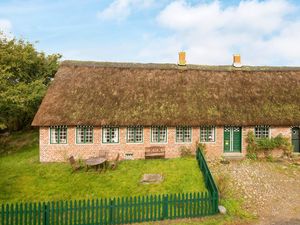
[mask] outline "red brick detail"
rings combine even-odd
[[[124,159],[126,153],[132,153],[135,160],[136,159],[144,159],[145,155],[145,148],[153,146],[161,146],[165,147],[166,153],[166,158],[174,158],[180,156],[180,147],[183,146],[191,148],[194,151],[196,147],[196,143],[200,141],[200,127],[192,127],[192,143],[176,143],[176,127],[168,127],[168,143],[151,143],[151,127],[144,127],[144,138],[143,143],[126,143],[126,127],[121,127],[119,130],[119,143],[111,144],[106,144],[102,143],[102,127],[94,127],[94,142],[91,144],[77,144],[75,134],[76,129],[74,126],[68,127],[67,144],[50,144],[50,131],[49,127],[40,127],[40,138],[39,142],[40,148],[40,162],[59,162],[66,161],[72,155],[77,159],[85,159],[99,155],[100,151],[104,151],[108,152],[108,157],[111,159],[115,158],[118,153],[120,154],[120,158]],[[210,158],[220,158],[223,154],[223,143],[224,127],[216,127],[216,138],[215,142],[209,143],[205,143],[207,148],[207,156]],[[286,137],[291,138],[291,127],[271,127],[271,136],[275,136],[281,133]],[[243,127],[242,132],[242,154],[245,155],[247,143],[246,142],[247,132],[251,130],[254,131],[254,127]]]

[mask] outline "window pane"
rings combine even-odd
[[[166,142],[167,140],[167,129],[165,127],[161,127],[160,129],[160,133],[159,142]]]
[[[255,137],[258,138],[268,138],[269,136],[269,127],[265,126],[259,126],[255,127]]]
[[[58,143],[58,128],[50,128],[51,136],[51,143],[55,144]]]
[[[109,143],[110,141],[110,128],[103,128],[103,143]]]
[[[214,140],[214,128],[212,127],[208,127],[210,128],[206,128],[208,129],[207,133],[208,137],[207,137],[209,142],[213,142]]]
[[[135,142],[142,142],[143,140],[143,128],[141,127],[136,127],[135,130]]]
[[[153,127],[152,130],[152,142],[159,142],[158,137],[158,130],[159,132],[158,127]]]
[[[203,142],[214,142],[215,140],[215,128],[213,127],[201,127],[200,130],[200,141]]]
[[[127,142],[132,143],[134,142],[134,130],[136,130],[132,127],[128,127],[127,130]]]
[[[77,130],[77,143],[84,143],[84,128],[82,127],[78,127]]]
[[[59,133],[60,137],[59,139],[60,143],[66,144],[64,143],[67,143],[67,128],[65,127],[61,127],[60,130],[60,135]]]
[[[206,142],[207,140],[207,129],[205,127],[201,127],[200,130],[200,139],[202,142]]]
[[[184,142],[191,142],[191,128],[190,127],[186,127],[184,130]]]
[[[177,142],[183,142],[183,128],[181,127],[177,127],[176,130],[176,136]]]
[[[118,128],[110,128],[111,130],[111,141],[109,142],[113,143],[117,143],[118,141]]]
[[[85,136],[86,135],[85,139],[85,143],[92,143],[93,141],[93,128],[91,127],[87,127],[85,128],[86,130]]]

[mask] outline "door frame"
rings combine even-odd
[[[291,141],[293,148],[293,153],[300,153],[300,127],[294,126],[296,127],[291,127]],[[293,130],[294,128],[298,129],[298,139],[299,143],[298,141],[298,147],[299,151],[295,151],[295,149],[293,143],[293,139],[294,141],[293,136]]]
[[[243,149],[243,127],[241,126],[223,126],[223,141],[222,139],[223,145],[223,154],[230,153],[228,154],[235,153],[242,153]],[[226,127],[230,127],[230,145],[232,145],[233,141],[233,128],[235,127],[239,127],[240,129],[240,135],[241,133],[240,142],[240,150],[238,151],[225,151],[225,129]]]

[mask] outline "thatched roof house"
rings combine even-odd
[[[234,62],[234,66],[212,66],[186,65],[184,57],[182,63],[176,64],[149,64],[64,61],[61,65],[45,96],[31,125],[40,127],[40,161],[65,161],[67,157],[72,156],[83,159],[99,155],[99,151],[107,153],[113,159],[118,153],[122,159],[144,158],[156,154],[167,157],[178,157],[182,147],[195,149],[196,143],[201,142],[206,144],[209,157],[231,156],[242,157],[246,155],[247,137],[249,131],[253,131],[256,138],[267,138],[282,135],[291,140],[294,146],[294,151],[300,152],[300,68],[286,67],[259,67],[241,66],[238,60]]]
[[[173,64],[148,64],[63,61],[33,121],[32,126],[71,125],[91,125],[95,126],[110,125],[126,126],[131,125],[166,125],[170,126],[183,125],[197,126],[204,125],[271,125],[282,126],[300,124],[300,68],[284,67],[247,67],[237,68],[230,66],[208,66],[188,65],[183,67]]]

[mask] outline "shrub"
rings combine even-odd
[[[257,150],[268,151],[275,149],[277,147],[277,143],[275,142],[275,138],[259,138],[261,139],[257,139],[256,142]]]
[[[191,148],[183,146],[181,147],[180,148],[180,153],[181,157],[188,157],[192,155],[192,152]]]
[[[221,173],[223,172],[216,174],[215,177],[216,182],[218,187],[219,193],[220,198],[223,199],[226,195],[230,189],[231,188],[227,188],[230,186],[231,181],[230,180],[230,176],[226,173]]]
[[[199,147],[200,150],[203,154],[205,156],[207,152],[206,149],[206,145],[202,143],[197,142],[196,145],[197,150]]]
[[[247,153],[246,157],[249,159],[253,160],[257,160],[257,154],[255,153]]]
[[[248,132],[246,140],[247,144],[248,142],[247,149],[247,155],[253,155],[255,154],[256,156],[256,148],[255,137],[254,132],[250,131],[251,132]]]
[[[249,131],[247,135],[246,142],[248,143],[247,148],[247,157],[251,159],[257,159],[257,154],[259,151],[263,151],[267,157],[268,157],[271,151],[275,149],[281,149],[283,150],[285,155],[290,155],[290,154],[292,150],[292,145],[289,139],[285,137],[284,137],[280,134],[275,137],[267,138],[256,138],[253,131]]]

